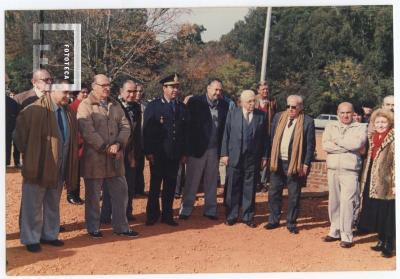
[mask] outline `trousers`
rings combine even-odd
[[[129,226],[126,215],[126,210],[128,195],[128,189],[125,177],[121,176],[116,177],[93,179],[85,178],[85,220],[88,233],[92,233],[99,230],[100,226],[100,196],[102,187],[107,189],[111,199],[112,217],[112,223],[113,231],[117,233],[125,232],[129,230]]]
[[[217,148],[209,148],[200,158],[192,157],[188,157],[186,175],[185,186],[183,190],[183,196],[180,210],[180,214],[189,216],[192,212],[199,186],[203,177],[203,187],[205,198],[204,214],[211,216],[217,216],[217,192],[218,170],[219,159],[218,156]]]
[[[331,224],[329,234],[332,237],[338,238],[340,237],[342,241],[352,242],[353,238],[352,230],[353,226],[355,211],[358,210],[359,185],[358,178],[358,172],[354,171],[334,170],[328,168],[328,178],[329,198],[328,207],[329,217]]]
[[[20,217],[20,242],[24,245],[36,244],[40,242],[40,239],[49,240],[53,240],[58,239],[60,220],[60,212],[59,207],[63,183],[61,180],[56,186],[51,188],[41,187],[36,184],[31,184],[23,180]]]
[[[268,222],[272,224],[277,224],[280,222],[282,206],[282,199],[283,189],[286,184],[288,191],[288,208],[286,220],[287,220],[287,227],[290,228],[295,227],[296,225],[299,212],[299,204],[301,192],[301,179],[298,175],[291,176],[287,176],[289,162],[284,160],[278,160],[278,170],[275,172],[271,172],[270,181],[270,188],[268,192],[268,202],[270,213]]]

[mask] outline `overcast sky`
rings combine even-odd
[[[227,33],[233,29],[235,23],[240,20],[243,20],[246,15],[247,15],[249,8],[191,8],[192,11],[191,14],[186,14],[181,17],[178,21],[183,23],[186,22],[195,23],[199,25],[202,25],[208,30],[202,33],[202,39],[206,42],[212,40],[219,40],[222,35]]]

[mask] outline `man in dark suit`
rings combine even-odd
[[[227,166],[227,181],[225,198],[226,216],[225,224],[232,226],[237,222],[240,205],[242,208],[242,221],[248,226],[252,228],[257,227],[254,222],[255,206],[255,194],[257,179],[260,168],[266,165],[268,153],[267,120],[265,115],[262,111],[255,109],[255,93],[251,90],[244,90],[240,96],[241,106],[230,111],[227,117],[222,144],[221,155],[223,163]]]
[[[163,92],[163,96],[149,103],[144,114],[143,132],[144,152],[150,164],[150,170],[151,174],[150,183],[150,189],[146,211],[147,217],[146,225],[154,225],[161,215],[161,222],[172,226],[176,226],[179,224],[173,220],[173,213],[172,209],[178,169],[180,161],[186,161],[183,155],[184,151],[185,134],[184,132],[185,128],[186,114],[184,105],[177,100],[179,88],[179,78],[177,74],[173,74],[161,80]],[[161,184],[163,181],[162,200],[162,212],[160,212],[159,200]]]
[[[135,157],[137,157],[135,171],[136,169],[135,180],[135,188],[134,195],[136,196],[140,195],[143,196],[147,196],[147,193],[145,191],[145,186],[143,170],[144,171],[145,160],[143,152],[143,146],[142,142],[143,136],[143,117],[144,113],[147,103],[145,99],[144,87],[145,86],[141,83],[136,82],[137,86],[135,101],[140,107],[141,111],[140,116],[140,122],[136,123],[138,127],[137,132],[140,138],[140,145]]]
[[[286,111],[281,112],[275,115],[272,123],[271,136],[272,142],[270,168],[271,174],[271,185],[268,198],[270,214],[268,222],[265,226],[267,230],[278,228],[281,215],[283,187],[286,185],[288,189],[288,199],[287,228],[290,233],[297,234],[298,230],[296,226],[297,219],[299,212],[299,204],[301,191],[301,187],[305,184],[305,179],[309,172],[309,168],[314,155],[315,147],[315,131],[313,118],[303,113],[303,98],[298,95],[290,95],[287,99]]]
[[[227,102],[219,97],[222,92],[222,84],[221,80],[214,78],[209,81],[206,94],[190,98],[187,105],[188,117],[186,149],[187,161],[185,186],[183,192],[183,198],[180,210],[180,219],[187,219],[191,214],[200,182],[203,181],[203,188],[205,197],[204,216],[212,220],[217,220],[217,187],[219,156],[224,128],[229,106]]]

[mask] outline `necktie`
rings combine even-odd
[[[290,119],[288,124],[288,128],[290,128],[292,126],[294,119]]]
[[[57,116],[59,128],[61,132],[62,136],[63,142],[65,141],[65,135],[64,126],[62,118],[62,110],[63,109],[59,108],[57,110]]]

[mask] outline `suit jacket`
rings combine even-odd
[[[144,112],[143,131],[143,143],[145,155],[155,155],[156,158],[167,158],[171,160],[179,160],[182,156],[184,152],[186,116],[186,109],[182,102],[175,100],[176,104],[174,113],[169,103],[162,97],[154,100],[148,104]]]
[[[125,107],[121,100],[117,101],[120,103],[123,110],[127,119],[128,119],[131,130],[131,134],[125,151],[125,157],[128,157],[128,161],[131,161],[133,159],[138,160],[141,154],[141,139],[142,135],[141,130],[142,115],[141,110],[141,105],[133,101],[130,109]],[[132,119],[130,115],[131,110]]]
[[[29,90],[15,95],[14,98],[14,99],[19,105],[21,110],[27,106],[33,103],[38,99],[39,99],[35,92],[33,88]]]
[[[243,128],[243,123],[244,117],[242,108],[238,107],[230,111],[227,116],[221,150],[221,156],[228,156],[229,158],[228,165],[232,167],[237,167],[240,159],[242,146],[243,136],[242,132]],[[269,148],[269,140],[267,134],[266,124],[267,125],[265,113],[257,109],[253,110],[253,117],[250,126],[252,130],[252,138],[248,145],[253,146],[255,151],[253,155],[256,157],[256,165],[263,158],[267,159]]]
[[[206,95],[205,94],[200,96],[195,96],[190,99],[187,105],[188,119],[186,134],[186,155],[199,158],[205,153],[209,144],[211,135],[213,122]],[[218,154],[220,154],[221,144],[227,115],[229,108],[229,104],[224,100],[219,100],[217,105],[218,115],[217,141],[218,143]]]
[[[303,132],[303,146],[302,163],[310,166],[311,162],[314,158],[315,146],[316,145],[315,140],[315,134],[314,119],[307,115],[304,115]],[[274,117],[272,122],[271,133],[271,143],[272,143],[280,116],[282,112],[278,112]],[[291,157],[293,139],[294,135],[294,131],[290,140],[288,153],[289,155],[289,162]]]

